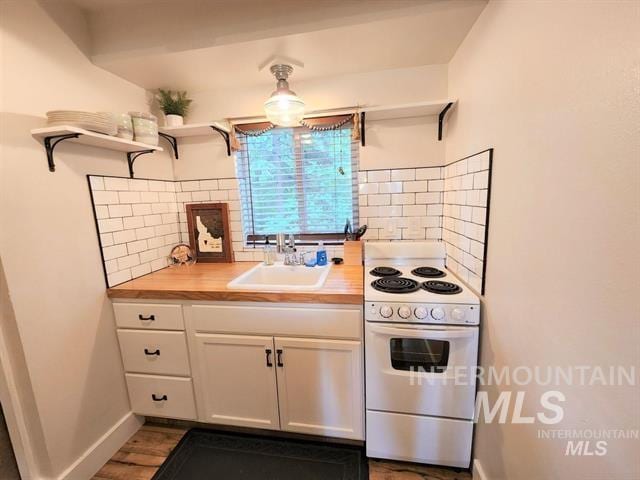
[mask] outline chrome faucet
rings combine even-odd
[[[288,245],[284,246],[283,250],[284,256],[284,265],[292,266],[301,265],[302,263],[301,259],[304,256],[299,256],[296,252],[295,243],[295,239],[294,234],[289,234],[289,241]]]
[[[287,248],[284,255],[284,265],[291,266],[296,266],[300,264],[298,259],[298,255],[296,254],[295,250],[290,248],[291,247],[287,247]]]
[[[284,253],[286,248],[285,235],[284,233],[277,233],[276,236],[276,251],[279,255],[280,254]]]

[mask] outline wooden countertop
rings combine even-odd
[[[110,298],[191,300],[274,302],[306,303],[363,304],[363,266],[332,265],[331,270],[322,288],[314,291],[260,291],[228,289],[227,284],[236,277],[255,266],[258,262],[234,262],[236,263],[200,264],[166,268],[108,289],[107,293]]]

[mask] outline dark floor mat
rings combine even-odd
[[[359,447],[237,434],[200,429],[191,429],[182,439],[154,476],[152,480],[195,480],[199,479],[218,480],[368,480],[368,468],[364,449]]]

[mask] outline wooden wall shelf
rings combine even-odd
[[[215,122],[209,122],[211,123],[190,124],[173,127],[159,127],[159,135],[166,139],[171,145],[176,159],[179,159],[178,144],[177,138],[209,135],[213,132],[216,132],[222,136],[226,144],[227,150],[227,155],[231,156],[230,139],[230,130],[219,123]]]
[[[403,104],[379,106],[363,107],[361,114],[361,144],[365,147],[365,124],[366,120],[372,121],[381,120],[407,118],[438,115],[438,141],[442,140],[443,129],[443,125],[446,113],[457,101],[449,98],[445,100],[418,102]]]
[[[50,172],[55,172],[55,164],[53,156],[53,152],[57,144],[63,141],[67,141],[93,147],[126,152],[129,169],[130,177],[133,178],[133,165],[137,157],[143,154],[152,153],[159,151],[164,151],[162,147],[147,144],[128,140],[108,135],[98,133],[72,126],[57,126],[42,128],[31,130],[32,136],[43,143],[45,147]]]

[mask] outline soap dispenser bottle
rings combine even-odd
[[[318,266],[326,266],[327,264],[327,254],[326,250],[322,241],[320,241],[318,245],[318,248],[316,254],[316,262]]]
[[[272,246],[269,241],[269,237],[267,234],[263,252],[264,256],[264,265],[270,266],[275,264],[275,252]]]

